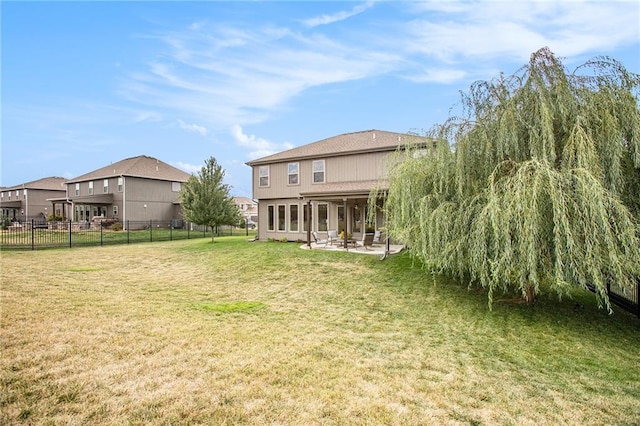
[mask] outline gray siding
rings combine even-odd
[[[388,152],[380,152],[376,153],[368,153],[336,157],[325,157],[325,183],[375,180],[387,177],[387,159],[391,153]],[[297,198],[300,193],[313,191],[315,184],[312,183],[312,168],[313,160],[303,160],[298,162],[300,173],[298,185],[288,185],[288,162],[270,164],[269,187],[259,187],[259,180],[258,175],[260,166],[254,166],[252,171],[253,177],[253,189],[254,197],[260,200],[280,198]]]
[[[154,220],[167,220],[176,219],[175,214],[175,202],[179,201],[180,193],[172,190],[172,182],[131,177],[125,177],[126,216],[125,220],[139,221]]]

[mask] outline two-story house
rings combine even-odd
[[[258,214],[258,203],[253,200],[249,198],[237,196],[233,197],[235,205],[237,206],[242,215],[244,220],[248,226],[252,228],[257,226]]]
[[[133,221],[166,220],[181,219],[180,191],[182,186],[189,178],[189,174],[155,158],[144,155],[125,159],[69,180],[66,183],[66,197],[50,200],[56,209],[59,204],[63,204],[67,210],[67,216],[74,221],[89,221],[96,217],[112,218],[122,222]]]
[[[375,188],[383,193],[388,187],[388,158],[394,151],[410,145],[425,144],[425,139],[414,135],[374,130],[369,130],[339,135],[251,161],[246,164],[252,167],[253,196],[258,202],[259,219],[258,234],[259,240],[269,238],[307,241],[308,231],[317,231],[324,236],[328,230],[346,231],[357,238],[364,232],[374,231],[384,222],[380,212],[376,213],[375,224],[366,225],[369,193]]]
[[[62,217],[64,213],[60,205],[56,211],[48,200],[52,198],[64,197],[66,193],[65,179],[61,177],[49,177],[9,187],[0,188],[0,202],[1,216],[12,221],[27,221],[32,220],[45,221],[52,214]]]

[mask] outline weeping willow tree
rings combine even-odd
[[[611,311],[606,283],[630,292],[640,272],[640,115],[637,93],[640,77],[627,71],[620,63],[610,58],[596,58],[568,73],[559,59],[545,47],[532,55],[530,62],[513,75],[486,82],[475,82],[461,100],[461,114],[454,116],[424,135],[435,142],[428,151],[406,150],[391,169],[388,196],[385,208],[387,230],[391,236],[407,244],[410,251],[432,270],[454,275],[487,288],[490,306],[496,293],[515,294],[531,303],[540,292],[551,290],[562,297],[574,286],[595,288],[599,305]]]

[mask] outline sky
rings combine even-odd
[[[222,166],[232,195],[252,197],[250,160],[340,134],[373,129],[397,132],[422,132],[447,119],[461,96],[475,82],[512,74],[527,63],[532,53],[546,46],[562,60],[569,72],[593,57],[608,56],[620,61],[630,72],[640,73],[640,2],[636,1],[334,1],[318,2],[296,1],[209,1],[179,2],[165,1],[40,2],[1,1],[1,163],[0,186],[12,186],[51,176],[73,178],[124,159],[147,154],[190,173],[197,173],[210,156]]]

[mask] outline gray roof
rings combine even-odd
[[[61,177],[48,177],[8,187],[2,187],[1,190],[6,191],[21,189],[32,189],[51,190],[55,190],[66,191],[65,182],[66,184],[66,179]]]
[[[314,185],[313,190],[306,192],[301,192],[300,195],[306,198],[327,197],[343,197],[351,195],[354,196],[368,196],[372,189],[377,189],[381,191],[387,191],[389,185],[388,180],[384,179],[380,180],[356,181],[327,183]]]
[[[125,159],[72,179],[68,180],[67,183],[72,183],[100,179],[104,179],[112,177],[127,176],[169,181],[182,182],[186,182],[191,175],[157,159],[152,157],[142,155],[135,157]]]
[[[425,143],[425,138],[416,135],[375,130],[363,131],[343,134],[325,139],[261,158],[245,163],[250,166],[314,158],[321,158],[367,152],[395,151],[398,147],[418,143]]]

